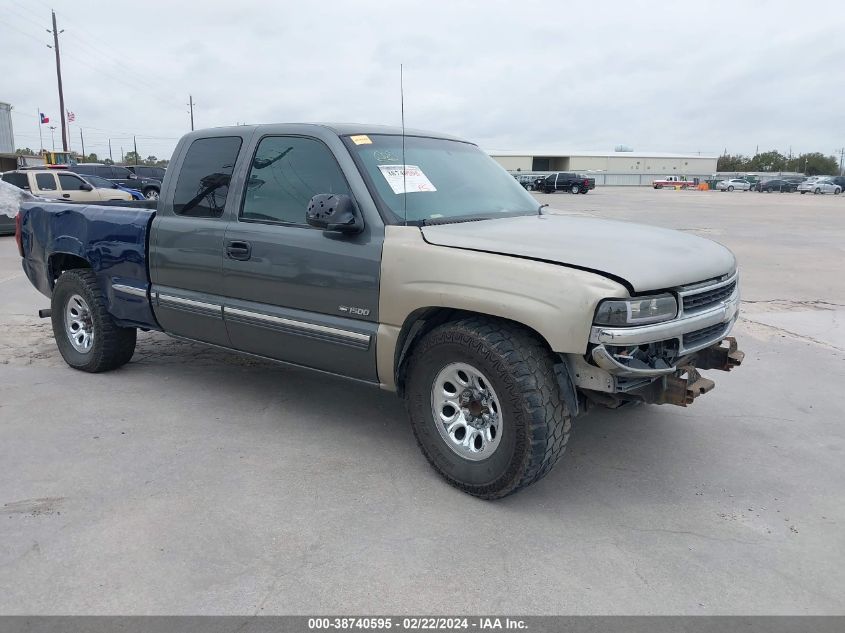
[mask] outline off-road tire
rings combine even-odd
[[[119,367],[129,362],[134,353],[137,333],[136,328],[123,328],[116,325],[111,315],[107,312],[105,299],[97,283],[96,276],[90,269],[73,269],[60,275],[53,290],[51,302],[51,316],[54,335],[59,350],[64,360],[72,368],[92,373],[105,372]],[[75,349],[69,340],[65,324],[67,303],[73,295],[80,295],[89,306],[93,325],[93,343],[88,351],[83,353]]]
[[[421,450],[434,469],[452,485],[467,493],[483,499],[499,499],[542,479],[563,455],[571,427],[571,415],[562,399],[554,369],[554,358],[542,341],[534,334],[515,324],[484,317],[473,317],[441,325],[427,334],[412,351],[408,364],[405,401],[414,434]],[[484,373],[501,400],[503,429],[499,445],[488,458],[477,462],[464,459],[449,448],[439,434],[432,410],[431,397],[433,380],[442,368],[453,362],[469,363]]]

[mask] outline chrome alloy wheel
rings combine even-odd
[[[440,436],[453,452],[468,460],[478,461],[488,458],[493,454],[500,442],[503,423],[500,402],[489,381],[480,371],[465,363],[451,363],[440,370],[433,383],[431,391],[432,414]]]
[[[76,351],[84,354],[89,352],[94,342],[94,331],[92,314],[87,302],[79,294],[74,294],[69,299],[66,305],[65,316],[65,327],[68,338]]]

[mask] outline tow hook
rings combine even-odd
[[[717,346],[713,346],[701,351],[696,362],[696,366],[700,369],[714,369],[724,371],[730,371],[732,368],[740,366],[745,356],[744,352],[738,350],[736,338],[732,337],[727,337]],[[728,347],[723,347],[721,343],[727,343]]]
[[[45,309],[39,309],[38,314],[39,318],[50,318],[52,314],[52,310],[49,308]]]
[[[711,380],[701,376],[695,367],[688,365],[679,368],[678,372],[665,378],[665,389],[662,395],[663,403],[676,405],[685,407],[692,403],[697,397],[710,391],[715,387],[715,383]]]

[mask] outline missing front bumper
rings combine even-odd
[[[743,362],[745,354],[738,347],[735,337],[727,337],[711,346],[684,357],[675,364],[664,368],[632,371],[630,366],[623,365],[611,356],[607,367],[589,363],[582,356],[569,355],[570,371],[576,388],[590,401],[607,406],[615,407],[628,402],[642,402],[652,404],[673,404],[679,406],[688,406],[698,397],[712,390],[716,383],[702,376],[698,371],[713,369],[723,371],[729,371]]]

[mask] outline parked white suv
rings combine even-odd
[[[20,170],[7,172],[2,175],[3,181],[30,192],[36,196],[50,199],[80,202],[95,202],[115,200],[133,200],[132,195],[128,192],[116,189],[108,189],[96,188],[79,176],[66,170],[50,169],[42,170]]]

